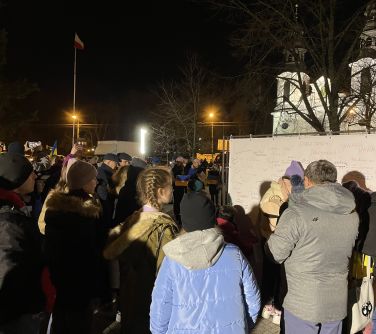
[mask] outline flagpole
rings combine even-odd
[[[76,62],[77,56],[76,58],[77,53],[77,49],[78,48],[74,47],[74,73],[73,92],[73,130],[72,145],[74,145],[75,139],[75,126],[76,112],[75,108],[76,98]]]

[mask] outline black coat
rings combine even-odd
[[[113,188],[112,176],[114,172],[110,167],[103,163],[98,169],[98,173],[97,177],[98,185],[96,191],[101,203],[103,210],[103,220],[106,228],[109,229],[114,226],[113,221],[113,215],[115,202],[115,198],[109,190],[111,188]]]
[[[136,211],[140,209],[141,206],[138,200],[136,185],[138,176],[143,169],[139,167],[130,166],[128,170],[127,176],[127,180],[124,185],[121,189],[119,193],[118,203],[117,203],[115,215],[115,221],[117,225],[123,222]]]
[[[354,181],[349,181],[343,184],[344,187],[352,192],[354,196],[356,205],[356,212],[358,213],[359,219],[358,235],[355,244],[355,250],[362,253],[363,251],[364,244],[369,228],[369,215],[368,210],[371,204],[371,196],[369,192],[359,187],[359,185]]]
[[[46,203],[45,253],[52,281],[56,289],[56,306],[65,308],[86,307],[93,298],[100,296],[102,287],[101,257],[105,235],[100,220],[101,208],[100,204],[83,192],[78,192],[71,194],[54,191]]]
[[[32,218],[28,216],[25,212],[16,208],[12,202],[5,200],[0,200],[0,325],[4,324],[15,319],[23,314],[30,314],[37,313],[43,310],[44,304],[44,298],[41,286],[41,274],[43,266],[41,246],[41,236],[37,227]]]
[[[375,192],[371,194],[371,204],[368,210],[369,216],[369,229],[368,229],[364,243],[363,249],[363,253],[376,257],[376,192]]]

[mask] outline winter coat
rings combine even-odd
[[[376,257],[376,192],[375,192],[371,194],[371,204],[368,210],[369,216],[369,228],[367,233],[366,236],[363,248],[363,253],[369,255]]]
[[[358,231],[359,218],[355,210],[355,202],[352,193],[339,184],[321,184],[305,190],[301,193],[291,193],[289,200],[289,205],[282,215],[274,232],[268,240],[267,245],[275,261],[279,263],[284,263],[288,287],[288,291],[283,304],[284,308],[302,320],[318,323],[323,323],[342,320],[347,315],[347,282],[349,261]]]
[[[103,163],[98,169],[98,173],[97,178],[98,183],[96,191],[101,203],[103,212],[103,220],[104,224],[107,229],[114,227],[113,216],[115,205],[115,197],[112,192],[109,191],[109,189],[114,187],[112,179],[112,176],[114,172],[109,166]]]
[[[352,192],[355,198],[356,210],[359,216],[359,222],[358,235],[355,244],[355,250],[359,252],[363,252],[363,247],[369,227],[369,216],[368,209],[371,204],[371,194],[367,191],[359,187],[358,183],[354,181],[349,181],[343,184],[344,187]]]
[[[120,191],[118,201],[116,208],[115,217],[115,223],[119,224],[123,222],[135,212],[141,208],[141,206],[138,201],[137,197],[137,193],[136,186],[138,176],[143,169],[143,168],[132,166],[130,166],[128,170],[127,176],[127,180],[124,185],[124,186]]]
[[[154,287],[150,312],[150,328],[153,334],[180,333],[198,334],[205,333],[248,334],[255,322],[260,308],[260,294],[251,267],[237,246],[230,244],[225,244],[223,237],[215,228],[202,231],[196,231],[184,234],[164,246],[166,257],[163,262]]]
[[[100,270],[102,249],[105,236],[100,224],[101,207],[99,203],[82,191],[78,191],[73,194],[69,194],[57,191],[53,191],[46,202],[45,224],[45,254],[53,283],[56,289],[56,306],[69,309],[86,307],[94,297],[98,296],[102,288],[100,279],[102,274]]]
[[[163,245],[172,240],[177,232],[177,227],[171,218],[166,214],[159,212],[139,212],[137,211],[123,224],[117,227],[111,231],[108,245],[105,249],[104,254],[107,259],[119,258],[120,274],[120,310],[122,314],[122,333],[131,334],[138,334],[149,333],[149,311],[150,307],[152,290],[156,276],[158,270],[164,257],[162,249]]]
[[[43,265],[42,257],[41,238],[38,229],[29,212],[22,201],[16,193],[0,189],[0,325],[5,324],[24,314],[33,314],[42,311],[44,306],[44,298],[41,286],[41,276]]]

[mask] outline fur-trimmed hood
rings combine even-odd
[[[71,213],[75,213],[83,217],[96,218],[96,219],[100,217],[102,210],[100,203],[92,197],[90,197],[87,199],[74,195],[55,190],[51,194],[47,200],[46,205],[46,210],[51,211]]]

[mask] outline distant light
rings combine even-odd
[[[199,141],[203,140],[201,139],[203,138],[199,137]]]
[[[209,115],[210,118],[213,118],[214,117],[214,113],[212,111]]]
[[[141,128],[140,131],[140,153],[143,155],[147,154],[146,153],[146,138],[147,130],[143,128]]]
[[[74,120],[77,119],[77,115],[72,115],[72,117]]]

